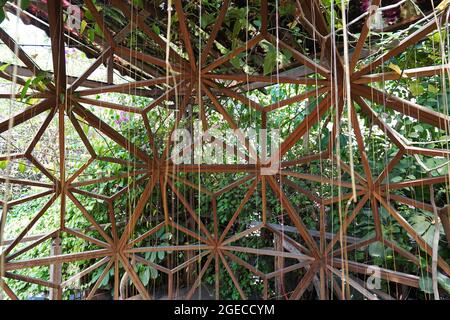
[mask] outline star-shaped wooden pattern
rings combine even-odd
[[[273,298],[275,290],[290,299],[299,299],[312,284],[321,300],[335,296],[346,299],[344,282],[368,299],[392,298],[386,293],[367,289],[361,280],[351,274],[372,274],[372,266],[354,261],[352,253],[377,243],[420,267],[420,252],[406,249],[384,233],[386,219],[404,229],[420,250],[431,256],[433,249],[402,215],[399,205],[439,214],[448,240],[449,235],[448,208],[405,196],[398,190],[420,186],[433,192],[433,186],[448,183],[448,175],[436,175],[393,182],[388,178],[402,160],[418,156],[448,158],[450,150],[417,146],[408,142],[387,120],[380,107],[449,134],[450,117],[446,114],[390,94],[374,84],[397,80],[406,76],[412,78],[429,77],[449,72],[446,65],[429,66],[395,72],[379,72],[386,63],[440,28],[433,18],[394,46],[371,59],[365,59],[362,54],[370,33],[370,23],[364,24],[347,66],[343,55],[338,52],[318,1],[297,1],[296,19],[320,46],[320,57],[309,56],[287,40],[276,36],[274,5],[262,0],[255,21],[248,21],[254,28],[244,30],[246,41],[223,54],[217,48],[218,38],[233,8],[238,6],[235,1],[225,0],[217,11],[214,23],[203,31],[210,34],[199,46],[193,22],[188,17],[189,3],[175,0],[171,15],[176,18],[178,43],[169,47],[165,36],[156,34],[147,22],[153,16],[121,0],[111,0],[109,4],[129,22],[123,30],[113,31],[91,0],[84,2],[104,35],[97,44],[101,49],[94,63],[78,78],[66,75],[65,40],[69,31],[64,27],[62,3],[48,0],[47,8],[53,67],[51,79],[42,87],[34,87],[32,97],[41,101],[0,122],[0,134],[40,116],[46,117],[25,151],[0,155],[0,160],[26,160],[38,170],[46,182],[0,176],[1,183],[44,188],[42,192],[3,202],[3,222],[8,230],[8,214],[14,207],[42,197],[47,200],[21,232],[3,247],[4,278],[50,287],[60,299],[62,290],[97,269],[104,268],[86,296],[92,298],[110,271],[114,270],[114,298],[121,297],[120,279],[125,271],[142,299],[155,298],[135,270],[138,265],[152,267],[166,284],[168,298],[193,297],[206,275],[214,275],[214,298],[220,298],[221,287],[229,278],[242,299],[248,298],[242,277],[258,278],[261,284],[255,295],[267,299]],[[274,117],[285,108],[300,109],[302,120],[295,126],[283,122],[284,138],[278,148],[279,168],[272,175],[261,175],[261,169],[271,163],[248,164],[248,160],[256,154],[248,144],[243,156],[247,164],[173,164],[171,134],[177,128],[188,128],[188,118],[199,120],[205,131],[219,121],[223,128],[238,129],[242,123],[238,112],[248,112],[254,128],[269,129],[281,126]],[[250,56],[268,44],[281,50],[302,68],[266,75],[236,67],[232,60]],[[138,145],[91,109],[104,108],[137,116],[149,138],[145,146]],[[54,117],[58,119],[59,166],[57,172],[50,172],[32,153]],[[84,239],[94,249],[80,252],[61,252],[31,259],[21,259],[22,255],[47,241],[68,236]],[[75,263],[92,259],[93,264],[71,276],[59,280],[31,278],[20,273],[20,269]],[[69,122],[86,148],[88,159],[76,170],[68,170],[65,131]],[[384,131],[385,141],[397,153],[386,155],[384,169],[374,168],[374,156],[369,154],[367,131]],[[93,128],[99,134],[129,153],[129,160],[98,153],[91,143],[82,125]],[[56,204],[60,215],[58,228],[38,237],[25,246],[20,245],[33,227]],[[114,103],[102,98],[109,93],[144,95],[153,89],[157,93],[145,108]],[[0,38],[17,56],[33,75],[43,72],[33,60],[4,30],[0,28]],[[257,100],[251,91],[282,86],[295,88],[309,87],[284,99]],[[363,239],[349,236],[347,232],[363,211],[368,212],[374,234]],[[412,287],[419,287],[418,276],[378,267],[380,278]],[[168,135],[159,141],[149,113],[160,108],[170,110]],[[122,44],[128,33],[138,30],[145,35],[157,51],[155,55]],[[118,60],[129,62],[130,69],[143,71],[138,80],[118,84],[113,82],[112,69],[119,69]],[[67,201],[72,202],[90,225],[91,234],[67,226]],[[118,175],[80,178],[96,162],[114,163],[122,168]],[[122,179],[134,182],[109,194],[84,188]],[[129,201],[129,213],[120,226],[117,220],[117,203],[132,191],[139,195]],[[106,221],[97,221],[82,202],[84,198],[94,199],[102,204]],[[88,77],[103,64],[108,65],[108,83],[90,87]],[[144,223],[147,207],[158,200],[162,213],[149,224]],[[306,220],[311,218],[310,211],[304,211],[298,197],[313,205],[317,230],[308,229]],[[450,276],[450,268],[443,258],[437,258],[439,271]],[[339,136],[344,133],[353,138],[352,146],[340,145]],[[274,267],[271,273],[261,272],[257,265],[269,261]],[[18,298],[3,279],[0,286],[11,299]],[[257,247],[251,239],[265,238],[272,247]],[[235,199],[236,207],[223,209],[219,204],[229,198]],[[341,159],[341,148],[350,148],[353,158]],[[196,276],[181,283],[180,274],[186,271]],[[310,149],[305,147],[311,139],[324,140]],[[168,236],[163,244],[156,238],[165,230]],[[341,217],[337,224],[331,218],[336,209]],[[202,186],[201,181],[210,181],[215,190]],[[13,76],[2,71],[0,76],[11,81]],[[180,283],[189,286],[183,294],[178,289]],[[224,177],[235,182],[225,185],[220,184]],[[17,76],[17,84],[25,85],[25,80]],[[7,94],[0,97],[6,99],[19,98]],[[189,197],[196,196],[197,206]],[[161,258],[150,259],[151,253]]]

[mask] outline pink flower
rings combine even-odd
[[[129,119],[126,113],[122,111],[121,111],[119,115],[119,119],[116,120],[116,124],[118,124],[119,125],[129,121]]]

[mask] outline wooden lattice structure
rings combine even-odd
[[[249,1],[259,9],[248,17],[253,30],[239,34],[241,41],[224,55],[214,44],[224,35],[222,29],[232,7],[241,7],[241,1],[225,0],[213,15],[215,21],[204,29],[204,40],[199,42],[191,7],[187,1],[173,0],[175,46],[167,46],[165,31],[158,34],[149,22],[156,18],[166,22],[167,11],[161,17],[160,7],[149,5],[141,9],[121,0],[106,1],[127,21],[125,28],[116,26],[90,1],[83,1],[103,34],[85,48],[85,53],[96,59],[78,78],[66,74],[65,46],[71,37],[85,42],[86,37],[65,27],[63,1],[32,2],[41,18],[32,23],[48,32],[51,42],[53,70],[44,86],[33,87],[30,94],[36,103],[0,122],[0,133],[5,133],[39,116],[44,120],[24,151],[0,154],[0,160],[25,161],[37,169],[41,178],[35,181],[1,175],[0,181],[4,186],[23,185],[43,189],[35,194],[0,202],[3,209],[2,228],[8,229],[8,213],[16,207],[41,198],[48,199],[14,239],[3,239],[1,287],[10,299],[18,298],[4,279],[36,284],[54,290],[53,298],[60,299],[64,288],[103,266],[103,271],[86,296],[91,299],[112,269],[114,298],[120,299],[120,280],[126,272],[136,293],[146,300],[155,297],[140,279],[133,265],[145,265],[158,271],[169,299],[178,297],[179,273],[193,273],[184,298],[193,297],[205,274],[214,274],[214,298],[220,298],[221,276],[228,275],[243,300],[247,297],[236,268],[242,268],[262,282],[261,298],[271,298],[271,288],[279,286],[285,298],[299,299],[311,285],[316,287],[318,298],[327,299],[333,296],[345,299],[341,280],[368,299],[391,298],[387,293],[367,289],[355,274],[372,275],[371,266],[351,260],[351,253],[378,242],[406,261],[419,265],[423,254],[431,257],[433,249],[398,211],[398,204],[439,214],[447,240],[450,236],[448,206],[438,207],[431,201],[422,201],[400,194],[398,190],[419,186],[424,189],[448,183],[448,174],[409,178],[399,182],[390,181],[389,176],[402,159],[416,156],[449,158],[450,152],[447,148],[425,147],[410,144],[378,110],[380,106],[441,131],[443,136],[450,134],[450,118],[447,111],[441,112],[392,95],[373,84],[401,79],[448,75],[448,65],[425,66],[398,72],[385,70],[390,60],[446,25],[447,11],[442,10],[418,22],[418,27],[388,49],[367,57],[371,23],[362,24],[359,37],[349,58],[347,74],[343,48],[336,48],[335,39],[318,0],[295,1],[295,20],[313,41],[316,52],[304,53],[287,26],[278,26],[275,1]],[[228,128],[239,128],[240,121],[224,101],[233,101],[246,110],[251,110],[255,128],[276,128],[270,116],[288,106],[302,106],[305,117],[285,137],[279,146],[280,168],[271,175],[261,175],[261,169],[271,163],[243,164],[174,164],[169,156],[172,146],[168,135],[162,143],[153,139],[155,128],[147,114],[162,107],[172,112],[171,129],[187,126],[187,117],[199,119],[204,128],[210,128],[217,117]],[[243,54],[251,55],[261,52],[261,42],[271,44],[290,55],[292,63],[275,74],[263,75],[261,67],[253,61],[252,73],[236,68],[232,61]],[[138,116],[148,138],[147,147],[140,147],[91,110],[94,106]],[[49,171],[32,153],[53,119],[58,119],[59,166],[56,172]],[[25,80],[17,70],[36,76],[44,72],[9,34],[0,28],[0,38],[25,66],[0,72],[2,78],[25,86]],[[364,134],[368,128],[385,132],[386,140],[397,152],[388,157],[381,173],[372,168]],[[76,252],[61,250],[30,259],[22,259],[22,255],[46,242],[72,236],[86,241],[92,249]],[[65,129],[70,125],[77,132],[90,157],[78,170],[71,170],[66,161]],[[48,266],[54,271],[59,265],[91,260],[90,266],[67,278],[64,274],[46,280],[21,275],[19,270]],[[267,103],[252,100],[251,91],[277,85],[308,86],[309,90]],[[85,124],[130,154],[128,160],[97,153],[83,128]],[[414,247],[409,250],[383,236],[381,210],[413,239]],[[59,207],[59,227],[25,242],[31,229],[54,204]],[[144,96],[154,100],[146,107],[128,106],[92,98],[110,92]],[[379,267],[379,276],[390,283],[419,288],[419,275]],[[374,235],[363,239],[347,235],[347,230],[364,210],[369,210]],[[123,169],[119,175],[81,179],[83,173],[96,161],[115,163]],[[224,222],[216,208],[223,197],[234,189],[242,193],[229,220]],[[67,226],[66,205],[72,202],[91,225],[90,230],[76,230]],[[159,197],[162,212],[144,232],[137,233],[150,198]],[[317,228],[313,231],[304,224],[309,213],[290,200],[293,193],[301,196],[316,209]],[[339,136],[345,130],[351,130],[354,166],[339,156]],[[190,178],[197,177],[237,177],[233,183],[210,191]],[[313,128],[331,128],[323,149],[299,151],[307,139],[322,139],[322,131],[307,137]],[[116,179],[126,179],[129,185],[109,195],[85,188]],[[139,195],[129,203],[130,213],[120,226],[116,218],[116,202],[129,195],[133,188]],[[83,203],[85,196],[98,201],[104,208],[109,224],[95,220]],[[242,254],[273,259],[274,272],[264,273],[259,270],[254,258],[246,260],[238,256]],[[124,44],[130,33],[138,29],[151,44],[131,47]],[[147,241],[166,228],[184,237],[174,237],[165,245]],[[87,78],[101,65],[107,65],[108,80],[100,84]],[[262,235],[274,240],[273,247],[253,248],[249,238]],[[180,187],[202,199],[209,215],[200,214],[195,202]],[[238,222],[244,210],[259,212],[254,221]],[[124,83],[114,83],[114,70],[136,80]],[[439,256],[437,264],[440,272],[450,276],[450,266]],[[165,258],[157,262],[148,261],[146,253],[165,252]],[[337,228],[329,221],[332,210],[343,212]],[[258,198],[259,207],[249,209],[245,206],[253,196]],[[317,102],[312,109],[300,104],[315,98]],[[16,99],[21,95],[1,94],[1,99]],[[8,10],[25,17],[18,7],[10,6]],[[270,206],[280,206],[282,214],[276,216]],[[279,203],[267,204],[268,194]],[[174,209],[174,203],[183,208],[183,214]],[[288,291],[283,289],[287,284],[294,287]],[[252,155],[247,148],[246,160]]]

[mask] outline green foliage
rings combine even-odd
[[[6,17],[4,9],[5,4],[8,2],[8,0],[0,0],[0,24]],[[30,1],[31,0],[21,0],[20,3],[21,9],[24,10],[29,7]],[[14,2],[12,1],[10,1],[10,2]]]
[[[25,102],[29,101],[30,98],[26,98],[27,93],[30,88],[35,89],[41,90],[41,91],[45,90],[46,86],[51,80],[48,74],[44,73],[41,73],[33,77],[28,78],[25,83],[21,90],[20,95],[21,99],[25,101]]]
[[[413,79],[403,78],[395,82],[386,82],[380,89],[437,110],[442,110],[443,89],[440,76],[423,79]],[[399,256],[379,241],[349,254],[357,261],[422,275],[429,262],[423,258],[421,266],[417,266]],[[388,67],[396,72],[418,65],[441,64],[440,52],[433,43],[448,35],[435,34],[423,43],[412,48],[390,63]],[[417,122],[380,106],[374,106],[375,112],[386,113],[386,121],[394,126],[400,133],[414,141],[447,139],[431,126]],[[319,99],[309,101],[308,105],[296,105],[282,109],[270,115],[271,127],[282,128],[282,138],[287,137],[292,131],[317,106]],[[116,127],[121,134],[150,154],[151,150],[142,123],[131,118],[123,122],[118,111],[108,110],[101,114],[111,124],[119,122]],[[371,156],[369,160],[375,174],[381,173],[387,161],[396,154],[395,146],[389,144],[383,132],[371,132],[365,143]],[[232,7],[225,21],[232,44],[227,47],[214,43],[222,54],[227,54],[240,44],[239,36],[260,26],[260,21],[248,27],[245,8]],[[398,211],[430,245],[435,229],[433,218],[430,213],[404,205],[395,205]],[[379,208],[382,225],[383,236],[407,250],[418,250],[416,244],[383,208]],[[236,188],[217,198],[218,225],[222,230],[229,223],[245,192],[244,188]],[[293,59],[289,51],[279,50],[264,40],[260,45],[265,54],[259,63],[267,76]],[[264,106],[307,91],[312,87],[295,85],[279,85],[265,88],[266,92],[252,93]],[[349,234],[364,239],[372,238],[375,233],[372,208],[365,206],[349,228]],[[263,291],[263,282],[248,270],[235,263],[228,263],[247,296],[251,297]],[[82,128],[98,154],[130,160],[129,152],[114,144],[110,145],[100,137],[92,134],[92,128],[82,123]],[[393,169],[388,178],[392,184],[424,176],[426,172],[414,161],[405,158]],[[155,126],[155,141],[161,150],[170,127],[166,120],[169,111],[157,108],[148,114],[150,123]],[[232,232],[237,233],[247,228],[250,222],[261,219],[261,213],[254,210],[261,207],[261,198],[252,197],[245,206]],[[127,195],[127,199],[119,199],[115,205],[116,221],[125,221],[143,190],[139,185]],[[255,115],[238,103],[230,101],[223,103],[242,128],[255,124]],[[156,217],[161,213],[160,205],[148,201],[135,233],[140,234],[155,226]],[[94,177],[103,173],[113,177],[123,173],[126,168],[114,163],[98,161],[89,166],[85,173]],[[192,240],[170,228],[164,228],[157,232],[151,242],[141,244],[172,245],[175,239],[188,243]],[[210,190],[218,190],[243,176],[218,175],[205,180],[195,176],[188,176],[195,183],[200,183]],[[136,263],[134,268],[144,285],[163,285],[162,274],[152,267]],[[95,220],[101,223],[109,222],[104,203],[85,196],[82,203]],[[90,12],[86,9],[80,32],[92,42],[98,36],[103,38],[103,33]],[[226,269],[220,265],[221,298],[236,299],[241,297]],[[101,194],[113,193],[130,184],[133,179],[119,179],[85,188],[84,190]],[[31,202],[26,206],[18,206],[11,211],[11,219],[17,221],[29,219],[44,203],[42,198]],[[73,203],[68,202],[66,212],[67,224],[72,228],[84,229],[90,225]],[[257,267],[262,272],[267,273],[273,271],[273,260],[244,253],[235,253],[238,257]],[[65,237],[63,246],[67,251],[74,252],[97,249],[97,247],[80,239]],[[46,289],[39,286],[18,282],[9,283],[22,298],[41,293]],[[320,139],[308,141],[308,146],[323,150],[327,149],[330,134],[329,130],[315,126],[310,129],[311,134],[323,133]],[[273,237],[260,235],[242,239],[244,245],[255,248],[273,247]],[[45,75],[40,75],[28,79],[20,94],[23,101],[29,90],[35,88],[44,89],[49,77]],[[144,258],[151,263],[164,264],[169,256],[183,260],[186,256],[162,251],[145,253]],[[211,211],[209,199],[194,194],[194,202],[200,204],[194,209],[202,219],[210,219]],[[145,98],[116,95],[111,99],[118,103],[142,107],[147,106],[152,100]],[[392,191],[418,200],[429,199],[429,189],[416,187]],[[275,195],[269,193],[267,200],[274,220],[284,212]],[[301,209],[313,203],[297,192],[289,192],[289,200]],[[39,267],[21,271],[24,275],[45,279],[49,278],[48,269]],[[103,272],[102,266],[83,279],[82,288],[87,288],[95,284]],[[107,17],[122,25],[121,15],[115,9],[105,6],[99,8]],[[327,176],[336,176],[338,171],[333,168],[326,171],[316,167],[300,168],[312,174]],[[344,129],[340,136],[341,158],[347,160],[349,137]],[[314,209],[301,216],[309,229],[318,229]],[[333,207],[328,214],[330,227],[334,230],[339,229],[339,210]],[[420,289],[427,294],[432,293],[431,278],[427,273],[419,281]],[[45,244],[28,252],[20,258],[34,258],[49,250],[49,245]],[[420,157],[421,161],[431,168],[442,165],[446,159]],[[115,272],[113,268],[102,281],[100,288],[111,290]],[[203,14],[201,18],[201,29],[211,28],[216,15]],[[244,53],[230,60],[233,67],[240,69],[247,67]],[[286,160],[293,160],[304,152],[303,146],[295,146],[287,153]],[[129,41],[133,46],[143,42],[147,43],[145,34],[134,32]],[[284,16],[291,16],[296,13],[292,4],[287,0],[279,13]],[[213,268],[209,268],[203,279],[213,287],[216,280]],[[45,225],[37,226],[36,233],[57,225],[57,219],[48,218]],[[17,171],[24,176],[35,174],[22,162],[18,162]],[[437,281],[442,288],[449,292],[449,279],[440,273]],[[323,197],[336,195],[337,189],[330,187],[322,187]],[[432,175],[448,175],[448,165],[432,171]],[[165,31],[156,21],[151,24],[152,30],[158,35]],[[444,186],[437,185],[435,194],[443,196],[449,193]],[[393,40],[394,35],[382,34],[382,44]],[[74,264],[81,269],[87,267],[91,262],[81,261]],[[6,169],[12,162],[0,161],[0,170]],[[69,276],[75,274],[76,270],[67,268],[63,271]],[[219,116],[211,112],[210,119],[219,122]],[[439,148],[449,147],[436,141],[433,146]],[[323,5],[331,10],[331,1],[322,1]],[[90,231],[89,236],[101,238],[96,231]],[[12,234],[17,233],[21,226],[17,224],[17,229],[7,230]],[[362,116],[361,120],[367,127],[370,120]],[[50,216],[57,214],[57,209],[50,208]],[[134,4],[141,7],[144,2],[133,0]],[[308,191],[312,185],[301,185]],[[0,67],[0,71],[7,69],[6,64]],[[361,164],[356,163],[355,167],[361,170]],[[441,242],[440,251],[445,250]],[[0,0],[0,6],[7,2]],[[326,116],[334,116],[331,111]],[[344,119],[343,128],[347,125]]]
[[[429,294],[433,293],[433,285],[432,278],[427,276],[423,277],[421,277],[419,281],[419,286],[422,291]]]

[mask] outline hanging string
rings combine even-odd
[[[343,101],[344,105],[343,107],[345,110],[345,105],[347,105],[347,115],[348,119],[347,124],[349,143],[348,141],[349,153],[349,162],[351,173],[352,194],[353,193],[352,199],[355,203],[357,201],[356,192],[355,176],[354,172],[353,151],[352,131],[351,116],[351,110],[352,106],[351,101],[350,64],[348,48],[348,39],[347,22],[346,2],[341,0],[341,9],[343,29],[344,55],[344,80],[345,94],[343,94]]]
[[[11,174],[11,162],[10,164],[12,147],[12,132],[11,128],[13,128],[14,122],[12,114],[13,103],[17,85],[18,64],[19,45],[18,47],[19,39],[15,42],[14,49],[14,60],[15,58],[13,69],[11,91],[11,95],[8,106],[8,133],[6,139],[6,153],[7,157],[6,176],[4,184],[5,188],[2,212],[0,215],[0,244],[2,244],[4,239],[4,234],[8,211],[8,203],[12,194],[12,187],[9,178]],[[4,254],[0,254],[0,282],[3,282],[5,257]],[[15,27],[15,32],[18,38],[19,36],[19,20],[17,17]],[[20,9],[21,6],[21,0],[17,0],[17,4]],[[4,299],[0,290],[0,300]]]
[[[342,202],[341,177],[340,155],[341,151],[340,146],[340,139],[338,138],[332,137],[332,142],[335,141],[336,145],[336,161],[338,180],[339,183],[338,188],[338,200],[339,231],[339,235],[341,256],[344,258],[344,254],[345,240],[342,227],[343,223]],[[331,67],[333,70],[333,74],[337,75],[336,46],[336,39],[335,26],[336,22],[335,11],[335,1],[331,0],[331,38],[332,42],[330,47]],[[338,136],[340,131],[339,110],[339,96],[337,91],[338,85],[338,81],[337,77],[333,77],[334,84],[333,88],[335,88],[334,92],[335,126],[336,133]],[[345,267],[341,268],[341,296],[344,297],[346,285],[345,278]],[[332,192],[333,197],[333,188],[331,188]],[[333,159],[332,160],[332,166],[333,164]],[[331,142],[330,149],[332,144]]]
[[[439,240],[440,236],[441,220],[436,207],[434,188],[433,184],[430,184],[430,199],[433,211],[434,225],[434,230],[432,246],[432,274],[433,294],[435,300],[440,300],[440,297],[438,287],[438,273],[437,268],[438,258]],[[438,18],[433,1],[432,4],[434,16],[434,20],[437,26],[437,30],[439,37],[439,47],[441,54],[441,65],[447,65],[449,61],[445,54],[444,40],[442,39],[441,24],[441,20],[445,17]],[[448,116],[449,113],[447,91],[447,84],[445,80],[445,75],[444,71],[441,71],[441,77],[442,89],[444,92],[442,101],[443,103],[443,113]],[[447,34],[448,36],[448,31],[450,10],[447,10],[445,18],[445,23]],[[450,165],[449,158],[447,155],[448,177],[447,182],[445,187],[448,187],[450,180]],[[448,133],[450,123],[444,122],[444,128],[439,128]],[[447,74],[450,80],[450,71],[447,67]],[[447,149],[449,149],[449,143],[450,139],[447,139]],[[431,177],[431,172],[429,171],[427,176]]]

